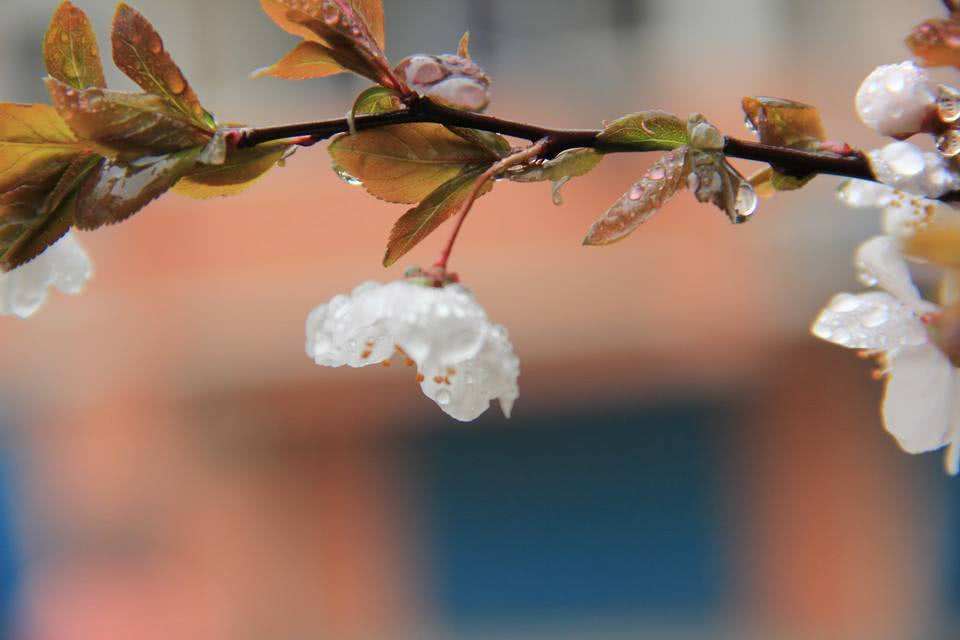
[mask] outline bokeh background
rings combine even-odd
[[[319,370],[303,354],[303,323],[310,308],[366,279],[395,280],[404,268],[378,267],[389,228],[404,209],[377,201],[337,180],[322,147],[304,151],[241,197],[200,203],[171,194],[123,225],[82,237],[96,263],[97,276],[81,298],[55,297],[36,318],[1,321],[0,590],[2,637],[48,640],[301,640],[616,640],[629,638],[942,639],[954,637],[960,606],[960,485],[941,476],[940,457],[902,455],[879,423],[880,385],[870,380],[870,365],[809,337],[807,327],[829,295],[854,286],[851,252],[878,229],[878,215],[843,210],[833,197],[838,180],[820,177],[805,191],[767,202],[750,225],[732,228],[722,215],[684,195],[627,241],[600,251],[579,246],[587,227],[653,162],[651,156],[610,157],[595,174],[568,185],[564,207],[555,208],[546,185],[503,185],[479,204],[453,261],[494,319],[508,326],[523,363],[522,396],[511,422],[492,411],[476,425],[454,424],[418,392],[410,370]],[[881,142],[856,122],[851,102],[859,82],[875,65],[906,59],[902,38],[915,23],[943,12],[934,0],[385,0],[391,57],[453,50],[462,31],[472,29],[474,57],[496,78],[494,114],[560,126],[585,127],[643,108],[702,112],[728,132],[745,135],[738,103],[743,95],[774,95],[819,104],[832,137],[867,147]],[[246,79],[295,44],[260,13],[256,0],[138,0],[137,6],[158,26],[206,105],[223,119],[267,125],[338,116],[365,85],[347,77],[301,83]],[[0,90],[7,101],[43,101],[40,40],[56,0],[0,0]],[[84,0],[105,45],[112,0]],[[443,238],[437,235],[406,262],[430,263]],[[111,72],[111,86],[132,89],[132,83]]]

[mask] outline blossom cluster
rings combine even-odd
[[[348,295],[339,295],[313,311],[307,321],[307,353],[318,365],[330,367],[362,367],[386,363],[397,357],[416,370],[421,390],[450,416],[461,421],[473,421],[488,409],[492,400],[498,400],[505,415],[509,417],[518,394],[519,363],[505,329],[490,322],[485,312],[467,289],[457,283],[440,286],[433,282],[408,279],[383,285],[373,282],[362,284]]]
[[[888,378],[882,410],[885,427],[908,453],[923,453],[947,447],[946,468],[953,475],[960,473],[960,372],[941,342],[939,327],[946,308],[956,304],[955,287],[941,287],[938,304],[924,298],[912,278],[911,263],[903,248],[918,233],[958,215],[935,199],[960,187],[960,177],[950,153],[925,152],[904,140],[916,133],[935,133],[930,124],[937,116],[937,90],[923,70],[910,62],[877,68],[862,85],[855,102],[862,121],[879,133],[899,139],[867,155],[879,183],[849,181],[839,191],[840,200],[852,208],[881,208],[883,235],[870,239],[857,250],[855,262],[861,283],[872,290],[858,294],[842,293],[832,299],[813,324],[812,333],[819,338],[879,359],[878,377]]]

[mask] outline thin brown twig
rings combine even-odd
[[[487,183],[511,168],[538,157],[544,152],[550,142],[549,138],[543,138],[537,142],[506,157],[494,164],[486,171],[478,177],[457,215],[457,219],[449,239],[440,257],[434,266],[443,274],[445,274],[451,253],[465,221],[474,204]]]

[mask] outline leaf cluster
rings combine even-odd
[[[0,267],[12,270],[37,256],[74,226],[87,231],[125,220],[174,186],[182,193],[201,198],[238,193],[284,158],[290,144],[279,142],[253,149],[238,149],[228,141],[232,127],[222,127],[206,109],[167,50],[159,33],[140,13],[121,2],[113,19],[111,38],[114,63],[143,90],[138,94],[107,89],[96,36],[87,15],[67,0],[56,10],[43,43],[43,56],[48,75],[45,81],[53,105],[0,104]]]

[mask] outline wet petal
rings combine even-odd
[[[870,292],[858,295],[843,293],[835,296],[821,313],[812,327],[812,333],[817,337],[848,348],[885,351],[907,346],[925,345],[930,341],[926,328],[914,312],[891,295],[883,292]]]
[[[956,371],[942,353],[931,344],[898,350],[890,354],[890,378],[887,385],[883,405],[883,415],[886,428],[896,438],[903,449],[910,453],[921,453],[938,449],[946,445],[952,426],[956,388]]]

